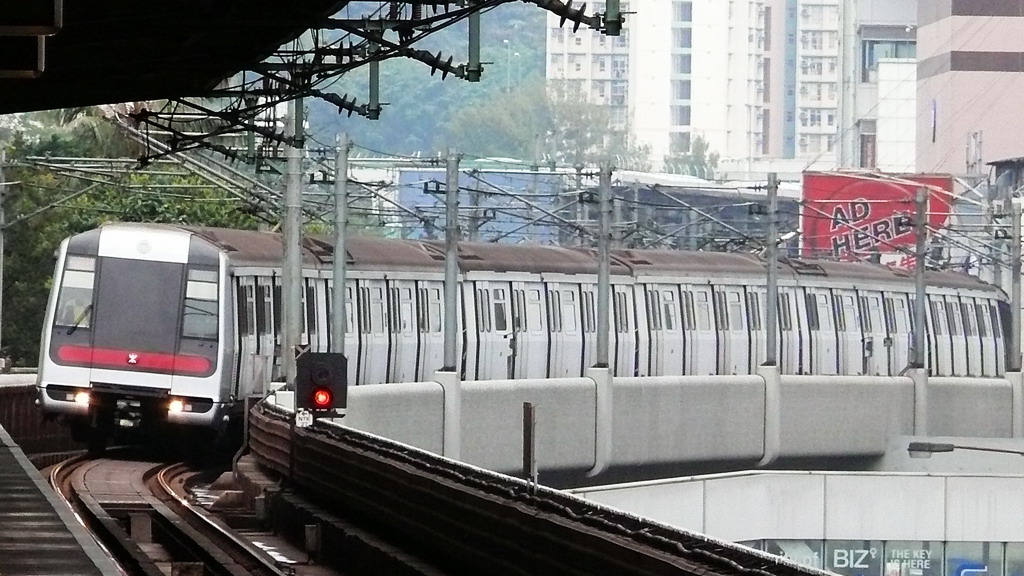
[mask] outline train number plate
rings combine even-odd
[[[314,420],[313,415],[310,411],[304,410],[300,410],[296,412],[295,419],[295,423],[296,427],[308,427],[313,425]]]

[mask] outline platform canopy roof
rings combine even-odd
[[[230,75],[270,56],[275,50],[348,4],[346,0],[183,0],[150,2],[134,0],[20,0],[5,2],[0,10],[0,114],[8,113],[202,95]],[[43,71],[37,75],[30,72],[38,45],[37,32],[43,39]],[[60,29],[52,30],[38,23],[56,16]],[[30,73],[18,75],[27,67]]]

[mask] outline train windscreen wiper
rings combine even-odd
[[[84,309],[75,321],[72,326],[69,327],[66,332],[66,335],[72,335],[82,323],[85,319],[90,313],[93,306],[93,304],[88,304]]]

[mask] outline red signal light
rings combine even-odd
[[[315,408],[327,408],[331,406],[333,399],[333,395],[329,389],[320,387],[314,390],[312,397]]]

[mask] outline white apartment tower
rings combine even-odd
[[[609,105],[617,125],[627,127],[638,142],[650,145],[655,166],[668,154],[674,142],[684,147],[698,134],[732,166],[768,159],[798,159],[819,169],[835,166],[840,135],[850,137],[853,165],[873,167],[886,148],[899,151],[892,164],[901,164],[908,143],[902,140],[889,145],[885,133],[903,134],[905,118],[888,130],[884,98],[897,94],[887,87],[883,94],[878,85],[892,80],[879,75],[879,60],[905,66],[912,65],[917,0],[646,0],[634,3],[621,38],[605,38],[591,30],[561,31],[558,17],[549,14],[547,79],[574,82],[595,102]],[[847,59],[849,70],[844,76],[842,50],[844,16],[853,24],[845,28],[851,47]],[[844,132],[841,114],[843,89],[850,94],[847,128]],[[906,107],[905,81],[898,92],[900,114]],[[604,12],[604,3],[597,3],[592,11]]]

